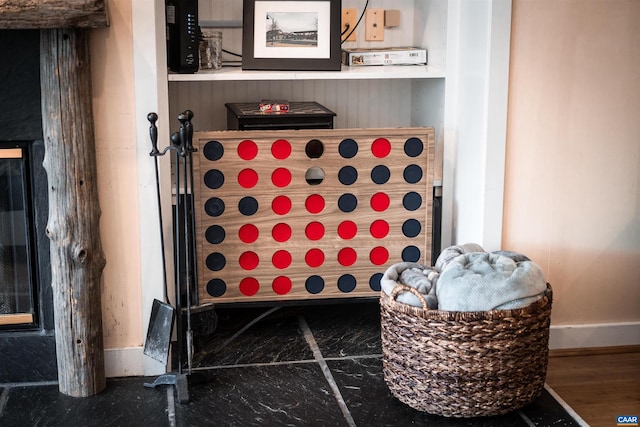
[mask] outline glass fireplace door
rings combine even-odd
[[[20,147],[13,143],[11,148],[4,148],[0,145],[0,329],[13,326],[34,324],[35,318],[34,271],[32,257],[31,223],[28,172],[26,157],[26,147]]]

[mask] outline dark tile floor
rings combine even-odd
[[[390,394],[383,379],[378,302],[357,303],[273,308],[217,308],[218,327],[214,334],[197,337],[192,373],[188,377],[189,402],[180,404],[171,386],[146,388],[142,385],[154,378],[134,378],[108,379],[106,391],[89,398],[73,398],[60,394],[55,383],[27,385],[6,385],[0,389],[0,426],[280,426],[396,426],[419,425],[450,426],[580,426],[582,422],[573,418],[548,390],[528,406],[503,416],[465,419],[446,418],[418,412],[398,401]]]

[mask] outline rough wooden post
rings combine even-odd
[[[100,393],[106,386],[104,362],[101,304],[101,277],[105,262],[99,231],[99,218],[101,213],[98,200],[95,146],[92,107],[88,36],[87,29],[64,29],[41,30],[41,76],[43,127],[46,152],[43,165],[48,177],[49,214],[47,234],[51,241],[52,282],[54,301],[56,346],[60,392],[74,397],[83,397]]]
[[[107,2],[104,0],[0,0],[0,28],[26,29],[59,28],[71,27],[94,28],[108,26]]]

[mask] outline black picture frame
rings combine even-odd
[[[316,71],[339,71],[341,67],[341,0],[243,0],[243,31],[242,70]],[[295,18],[296,22],[304,21],[303,16],[314,21],[315,29],[315,46],[313,39],[313,30],[288,32],[278,27],[278,17],[286,23],[288,18]],[[292,34],[302,40],[293,40]],[[266,31],[258,31],[262,27]],[[268,24],[272,29],[268,30]]]

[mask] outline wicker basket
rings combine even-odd
[[[432,310],[406,305],[395,300],[400,291],[413,292],[427,306],[421,294],[415,289],[400,284],[390,296],[381,291],[381,329],[384,379],[395,397],[415,409],[432,414],[453,417],[467,417],[500,415],[525,406],[539,396],[544,386],[548,357],[548,346],[552,293],[550,285],[546,296],[522,309],[475,312],[455,312]]]

